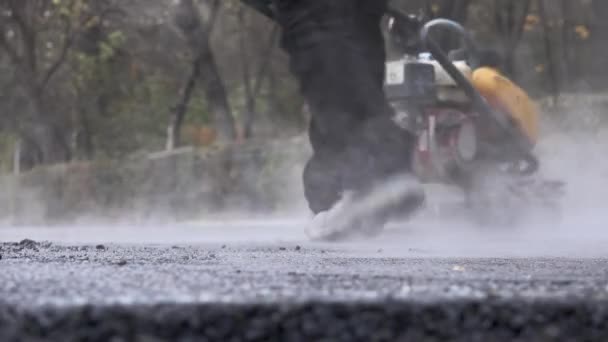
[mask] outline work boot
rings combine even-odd
[[[389,221],[409,216],[423,204],[425,196],[421,184],[410,175],[402,175],[391,178],[376,185],[367,191],[350,191],[344,192],[341,198],[332,208],[316,215],[306,230],[306,234],[310,239],[318,241],[337,241],[344,240],[357,236],[373,237],[378,235],[382,232]]]

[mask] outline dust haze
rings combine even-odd
[[[291,209],[271,214],[260,214],[235,208],[202,220],[139,224],[121,224],[112,226],[91,224],[47,228],[27,227],[2,229],[2,241],[29,238],[66,243],[163,243],[252,245],[259,244],[298,244],[312,248],[335,248],[363,257],[390,257],[394,256],[427,257],[602,257],[608,256],[608,212],[604,201],[608,193],[608,163],[605,158],[605,147],[608,142],[608,130],[595,128],[594,120],[602,120],[600,109],[583,109],[579,103],[580,116],[586,118],[578,126],[550,118],[543,126],[543,135],[537,150],[543,164],[541,174],[548,179],[563,180],[566,184],[566,196],[562,202],[561,217],[539,217],[512,228],[474,225],[465,217],[452,212],[433,211],[434,204],[456,202],[460,200],[458,195],[445,188],[433,186],[427,188],[430,206],[408,221],[392,223],[380,237],[374,239],[356,240],[332,245],[308,242],[304,234],[304,227],[310,216],[302,199],[299,168],[293,168],[290,175],[292,188],[283,190],[294,200]],[[308,155],[300,155],[303,161]],[[545,118],[552,114],[546,111]]]
[[[502,227],[478,226],[457,217],[428,216],[394,226],[383,241],[393,253],[413,252],[423,254],[446,256],[516,257],[605,257],[608,253],[608,212],[605,200],[608,194],[608,163],[605,156],[608,139],[608,130],[599,126],[604,115],[603,109],[590,105],[584,96],[567,113],[557,110],[546,110],[542,136],[536,151],[542,162],[541,177],[565,182],[565,196],[561,202],[560,218],[542,213],[512,229]],[[391,245],[397,237],[401,239],[402,247]],[[564,116],[575,118],[573,123],[561,120]],[[566,98],[566,102],[575,100]]]
[[[358,255],[372,257],[408,256],[419,257],[455,256],[474,257],[520,257],[543,256],[584,257],[608,256],[608,212],[605,200],[608,194],[608,162],[605,157],[608,140],[608,129],[600,129],[606,106],[597,106],[598,99],[588,99],[576,94],[577,104],[566,103],[567,110],[545,110],[544,132],[537,150],[541,160],[543,176],[566,182],[566,196],[562,204],[561,218],[541,217],[512,229],[475,225],[457,213],[434,210],[436,204],[459,201],[458,195],[439,187],[428,187],[430,206],[408,221],[392,224],[382,236],[369,240],[347,242],[331,246]],[[271,244],[304,244],[324,248],[325,244],[308,242],[304,234],[304,226],[310,218],[302,193],[301,171],[308,153],[297,151],[293,159],[298,161],[281,171],[281,180],[270,177],[269,182],[275,182],[272,195],[282,204],[277,210],[256,211],[241,202],[257,202],[247,197],[247,192],[236,194],[233,202],[220,210],[200,215],[199,219],[186,220],[171,214],[170,206],[162,203],[143,212],[138,211],[137,203],[131,208],[125,208],[110,219],[87,211],[81,212],[72,225],[48,226],[44,224],[24,224],[14,227],[8,222],[0,225],[0,241],[12,241],[26,238],[67,243],[118,243]],[[153,7],[147,0],[144,5],[135,1],[129,10],[140,13],[143,19],[150,17],[157,20],[165,15],[166,3],[157,1]],[[26,208],[31,216],[42,216],[48,200],[33,193]],[[243,178],[252,183],[259,175],[249,163],[249,169],[243,172]],[[282,124],[272,124],[275,117],[265,119],[275,131],[286,131]],[[217,49],[218,60],[229,60],[227,49]],[[236,73],[232,64],[218,66],[225,74]],[[300,144],[307,143],[307,138],[302,138]],[[172,173],[160,173],[164,176]]]

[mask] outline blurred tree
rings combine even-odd
[[[171,108],[170,120],[167,132],[167,149],[172,150],[181,144],[181,131],[183,123],[191,98],[196,86],[197,80],[202,77],[201,72],[206,62],[216,64],[210,51],[209,38],[213,30],[220,7],[220,0],[214,0],[210,7],[211,13],[206,24],[202,23],[194,2],[187,0],[179,1],[176,11],[175,20],[177,25],[182,31],[187,38],[190,44],[190,48],[194,51],[194,56],[191,63],[191,71],[184,85],[180,91],[180,98],[177,104]],[[219,95],[224,98],[216,105],[224,116],[231,116],[224,125],[230,125],[227,129],[226,135],[234,137],[236,134],[234,131],[234,124],[225,89],[223,84],[214,85],[218,90]],[[208,67],[214,68],[215,81],[221,83],[217,69],[212,65]],[[214,95],[213,89],[207,91],[208,97]],[[216,102],[215,98],[207,99],[213,102]],[[208,60],[204,60],[206,56]]]
[[[514,1],[510,0],[495,0],[495,21],[496,31],[502,42],[502,52],[504,56],[504,64],[505,72],[513,78],[516,78],[515,61],[515,54],[522,37],[527,18],[530,11],[532,0],[526,0]]]
[[[194,87],[195,83],[193,77],[199,76],[203,84],[207,104],[218,128],[218,138],[222,141],[234,140],[237,135],[235,122],[229,101],[226,87],[220,74],[214,54],[211,47],[210,37],[217,15],[221,1],[217,0],[210,1],[206,0],[196,3],[192,0],[180,0],[178,3],[175,18],[176,23],[184,35],[193,54],[193,64],[191,76],[182,93],[182,102],[187,101],[190,97],[188,89]],[[178,117],[184,115],[183,105],[188,103],[180,103],[177,107],[177,111],[174,110],[174,118],[171,122],[171,130],[174,137],[181,119]],[[204,22],[197,5],[203,7],[204,12],[211,13]],[[180,112],[180,104],[183,106]]]
[[[55,102],[59,89],[50,86],[68,60],[69,53],[80,36],[89,26],[99,20],[111,7],[110,2],[105,0],[98,1],[95,7],[105,9],[99,12],[91,12],[86,0],[33,0],[29,1],[9,0],[1,0],[0,5],[0,47],[7,55],[11,64],[17,72],[14,75],[16,84],[22,92],[18,95],[28,100],[27,108],[21,107],[20,115],[14,118],[15,127],[24,143],[24,160],[31,166],[40,163],[64,162],[70,159],[70,150],[67,137],[69,133],[69,122],[60,112],[61,105]]]
[[[268,36],[268,40],[265,44],[261,52],[259,64],[254,74],[252,74],[252,61],[256,61],[251,56],[247,44],[250,40],[248,21],[248,17],[245,12],[246,8],[240,5],[237,15],[239,20],[239,39],[241,54],[243,81],[245,92],[245,113],[243,116],[244,123],[243,132],[243,138],[248,139],[252,137],[253,133],[253,128],[257,110],[257,103],[260,96],[263,85],[266,80],[271,62],[271,57],[273,50],[276,46],[279,30],[278,26],[274,24]]]
[[[538,9],[543,31],[543,39],[546,52],[546,64],[548,67],[550,78],[550,89],[554,102],[557,102],[562,86],[561,87],[562,80],[560,77],[558,64],[560,63],[558,54],[556,52],[556,45],[555,34],[556,26],[560,24],[556,18],[555,11],[557,9],[550,5],[544,0],[538,0]]]
[[[5,171],[12,162],[10,151],[18,140],[22,144],[24,169],[43,163],[104,158],[116,158],[188,144],[203,145],[212,143],[217,135],[231,143],[235,138],[268,139],[302,132],[306,127],[305,105],[296,82],[289,71],[289,59],[277,45],[279,30],[267,17],[243,6],[241,0],[0,0],[0,164]],[[504,49],[507,72],[528,90],[539,96],[580,89],[603,92],[608,76],[603,56],[608,52],[608,36],[603,21],[608,9],[605,0],[392,0],[394,4],[409,12],[425,12],[428,17],[449,17],[465,24],[484,45]],[[442,37],[442,44],[450,49],[458,46],[458,41],[448,35]]]

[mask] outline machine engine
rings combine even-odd
[[[511,136],[501,128],[493,117],[479,111],[464,87],[451,76],[443,65],[428,52],[423,52],[416,55],[404,55],[398,59],[390,60],[386,64],[385,89],[389,100],[396,112],[395,120],[403,128],[411,131],[419,138],[414,160],[415,171],[423,181],[457,183],[480,162],[489,161],[506,164],[513,170],[520,168],[522,172],[533,173],[538,165],[531,153],[537,139],[538,113],[532,101],[525,92],[493,68],[481,65],[474,69],[466,59],[450,58],[450,63],[455,69],[473,88],[480,96],[494,115],[503,117],[521,136]],[[523,153],[515,140],[523,138],[529,147]]]
[[[412,155],[414,172],[423,183],[455,185],[464,191],[466,202],[479,218],[489,218],[494,223],[499,220],[506,222],[522,216],[538,203],[552,212],[557,207],[556,202],[563,194],[563,182],[536,179],[540,164],[533,151],[538,139],[539,111],[524,90],[501,74],[497,66],[482,61],[479,51],[462,26],[450,20],[438,19],[416,25],[416,19],[396,13],[395,17],[403,24],[391,31],[404,52],[399,58],[389,60],[386,64],[385,91],[389,101],[395,110],[395,120],[398,125],[414,134],[419,141]],[[429,35],[430,29],[436,27],[457,31],[463,39],[465,48],[445,54]],[[412,31],[421,33],[410,40]]]

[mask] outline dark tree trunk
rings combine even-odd
[[[237,136],[236,125],[228,99],[227,91],[218,69],[217,63],[210,47],[209,41],[204,41],[201,46],[199,65],[201,69],[201,79],[209,109],[213,113],[215,123],[218,127],[218,138],[222,141],[233,141]]]
[[[538,0],[540,18],[543,28],[545,50],[546,50],[548,68],[549,72],[550,91],[554,101],[554,103],[557,103],[561,89],[559,73],[556,60],[556,54],[552,37],[552,31],[549,22],[549,16],[547,11],[547,7],[544,0]]]
[[[261,58],[261,62],[253,79],[256,82],[252,85],[251,71],[249,60],[246,53],[246,46],[245,44],[246,36],[244,28],[241,28],[241,35],[240,40],[242,53],[243,67],[243,77],[246,93],[246,98],[244,132],[244,138],[249,139],[253,136],[253,128],[255,120],[257,108],[256,109],[258,95],[259,96],[264,83],[268,75],[268,70],[270,65],[272,52],[275,46],[279,31],[278,26],[274,26],[271,31],[268,39],[268,43],[263,52]],[[241,12],[240,14],[241,18],[245,19]]]
[[[496,28],[498,33],[501,38],[503,48],[504,64],[505,73],[510,77],[516,79],[517,73],[515,62],[515,54],[522,37],[526,19],[531,7],[531,0],[522,0],[518,1],[506,0],[495,0],[495,12]]]
[[[77,108],[74,114],[74,126],[76,127],[74,133],[74,145],[72,149],[74,156],[72,157],[87,160],[93,159],[95,151],[90,120],[88,116],[88,111],[87,109],[91,102],[83,100],[86,98],[79,86],[75,86],[77,99]]]
[[[19,42],[9,41],[4,33],[0,35],[0,47],[8,57],[11,63],[17,71],[17,79],[18,85],[29,99],[31,104],[32,119],[26,123],[21,123],[25,132],[21,134],[28,137],[25,142],[23,151],[27,158],[28,153],[33,154],[29,160],[47,164],[65,162],[70,159],[70,150],[67,138],[67,131],[58,122],[47,89],[51,80],[65,62],[75,34],[70,20],[66,20],[62,32],[64,37],[58,57],[47,68],[41,63],[38,48],[40,41],[39,33],[43,24],[40,18],[39,8],[33,1],[9,1],[2,3],[0,10],[11,12],[10,17],[2,16],[0,23],[0,31],[4,32],[9,26],[18,32]]]
[[[199,71],[199,77],[204,90],[206,101],[213,116],[218,132],[218,139],[221,141],[229,141],[233,140],[237,137],[237,133],[234,119],[228,99],[227,91],[218,69],[217,63],[210,44],[210,37],[220,4],[220,0],[214,0],[212,4],[207,3],[211,17],[204,23],[193,0],[181,0],[178,6],[176,17],[176,23],[186,38],[195,56],[195,62]]]
[[[184,87],[181,92],[181,97],[178,103],[171,110],[171,116],[168,129],[167,150],[173,150],[181,145],[181,129],[193,92],[195,88],[197,79],[200,77],[200,61],[197,59],[192,62],[192,70]]]
[[[40,91],[34,90],[31,95],[32,106],[35,117],[35,121],[31,124],[33,135],[37,142],[42,153],[42,163],[49,164],[66,162],[70,160],[70,151],[68,143],[66,139],[67,131],[61,129],[53,119],[53,107],[46,101],[45,94]]]

